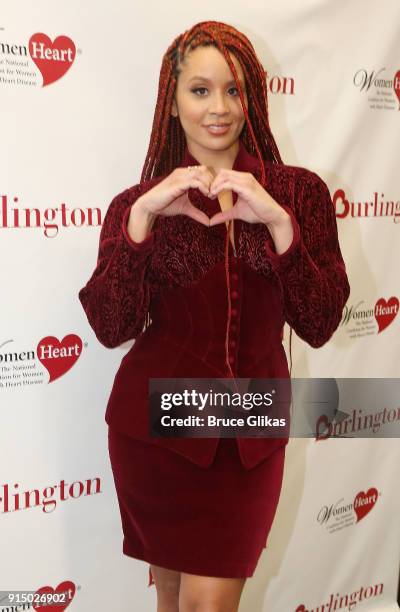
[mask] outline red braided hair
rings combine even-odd
[[[259,159],[261,172],[260,182],[265,189],[266,183],[264,160],[272,163],[283,164],[279,151],[269,125],[266,80],[267,73],[258,58],[251,42],[245,35],[230,25],[215,21],[204,21],[196,24],[177,37],[168,48],[163,57],[160,73],[157,99],[149,145],[141,175],[141,183],[155,177],[169,174],[181,163],[186,145],[185,133],[179,121],[170,114],[178,78],[187,53],[199,46],[216,46],[224,56],[232,73],[238,90],[245,119],[245,125],[240,137],[247,151]],[[231,374],[234,379],[228,358],[228,339],[231,310],[230,305],[228,247],[231,222],[228,224],[225,253],[225,262],[228,290],[228,322],[226,336],[226,361]],[[248,110],[246,106],[244,96],[230,52],[236,57],[242,68],[245,79],[248,102]],[[292,368],[292,353],[291,349],[292,331],[290,326],[290,376]]]

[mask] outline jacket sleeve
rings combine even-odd
[[[313,172],[306,170],[296,179],[295,202],[296,215],[289,206],[282,205],[291,218],[294,232],[292,243],[284,253],[277,255],[272,239],[264,241],[264,261],[266,266],[271,267],[278,278],[282,293],[285,319],[294,330],[299,337],[315,348],[323,346],[331,337],[341,321],[343,309],[350,294],[350,287],[338,240],[338,233],[334,206],[327,186],[321,178]]]
[[[154,247],[154,234],[153,230],[141,243],[134,242],[128,234],[127,225],[131,206],[140,195],[140,184],[122,192],[112,200],[106,213],[100,235],[97,262],[95,269],[85,286],[80,290],[78,295],[90,325],[100,343],[109,348],[116,347],[126,341],[137,337],[143,329],[149,305],[152,289],[147,275]]]

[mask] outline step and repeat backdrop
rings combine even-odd
[[[215,19],[235,26],[250,38],[266,70],[271,125],[285,164],[303,166],[319,174],[329,187],[336,212],[340,243],[352,289],[339,327],[327,345],[315,350],[293,335],[293,377],[398,378],[400,371],[399,261],[400,257],[400,187],[398,166],[400,123],[400,5],[397,0],[337,2],[330,0],[256,0],[252,3],[172,2],[58,2],[5,2],[0,19],[0,102],[1,106],[0,187],[0,239],[2,280],[0,335],[0,543],[0,610],[45,609],[30,602],[29,593],[67,593],[65,604],[50,609],[144,611],[155,610],[155,587],[148,588],[148,564],[123,556],[120,518],[108,454],[105,408],[116,370],[132,342],[110,350],[98,343],[77,297],[95,267],[100,229],[109,203],[116,194],[139,181],[150,135],[162,56],[175,37],[198,21]],[[400,528],[399,469],[400,451],[398,437],[385,437],[365,418],[363,405],[351,405],[357,428],[369,428],[368,438],[292,439],[288,445],[283,488],[273,528],[255,574],[246,584],[240,609],[247,612],[301,612],[345,610],[397,610]],[[374,407],[384,409],[384,399],[377,393]],[[288,350],[289,330],[285,328],[284,347]],[[399,401],[394,419],[400,421]]]

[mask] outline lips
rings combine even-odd
[[[220,123],[218,124],[208,124],[204,126],[206,127],[228,127],[231,125],[228,123]]]
[[[230,124],[211,124],[203,126],[207,129],[207,131],[210,133],[215,135],[222,134],[227,132],[230,126]]]

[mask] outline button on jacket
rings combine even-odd
[[[122,433],[169,449],[204,467],[211,466],[220,438],[156,438],[149,435],[148,378],[224,378],[230,376],[226,360],[226,349],[233,376],[248,378],[289,378],[288,364],[282,342],[284,321],[309,345],[316,348],[326,343],[338,327],[350,290],[344,262],[340,251],[334,207],[326,184],[317,174],[304,168],[265,162],[266,191],[290,214],[294,232],[292,243],[284,253],[278,255],[267,227],[264,223],[250,224],[236,219],[234,223],[235,254],[229,241],[229,281],[227,285],[224,255],[226,232],[225,222],[209,228],[186,216],[156,217],[150,234],[140,243],[133,242],[128,233],[127,224],[132,203],[166,176],[157,177],[124,190],[113,199],[107,211],[100,235],[97,264],[91,277],[78,294],[90,325],[100,343],[111,349],[131,339],[136,340],[123,358],[115,377],[105,416],[106,422]],[[266,458],[277,448],[287,443],[289,438],[236,438],[242,463],[248,470]],[[232,170],[252,173],[258,180],[261,175],[258,159],[249,153],[241,141]],[[188,195],[192,203],[211,217],[220,210],[218,201],[207,198],[197,189],[189,189]],[[186,148],[180,166],[200,165]],[[231,305],[228,348],[225,344],[228,319],[228,286]],[[238,195],[233,193],[233,204]]]

